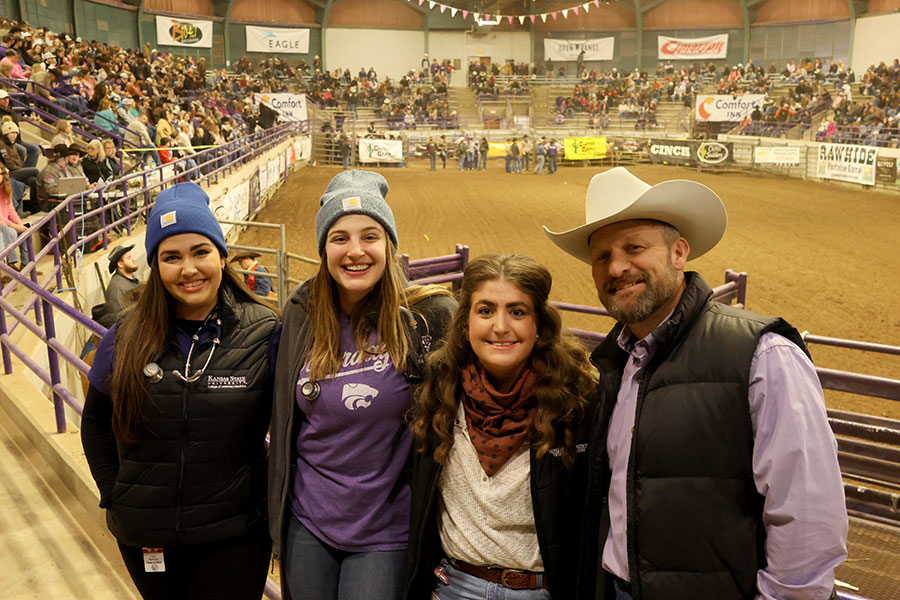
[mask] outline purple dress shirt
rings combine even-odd
[[[822,389],[812,363],[799,347],[780,335],[768,333],[761,337],[750,365],[749,403],[754,439],[752,466],[757,491],[765,497],[762,520],[766,530],[765,548],[767,565],[757,573],[758,598],[765,600],[828,599],[834,584],[834,570],[847,556],[846,545],[848,522],[835,438],[828,424]],[[602,554],[602,568],[625,580],[630,580],[626,534],[627,518],[626,479],[637,402],[639,377],[656,350],[655,331],[638,341],[626,326],[617,340],[620,347],[631,355],[624,370],[607,437],[607,449],[612,476],[609,492],[610,528]]]

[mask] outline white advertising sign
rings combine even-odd
[[[580,40],[571,40],[544,38],[544,54],[545,60],[562,61],[575,61],[582,50],[585,52],[584,61],[612,60],[614,55],[614,37]]]
[[[198,20],[161,16],[156,16],[156,29],[157,45],[163,45],[189,47],[212,48],[213,42],[213,21]]]
[[[389,140],[381,139],[361,138],[359,141],[359,161],[365,163],[381,162],[392,163],[398,163],[403,161],[403,147],[402,140]]]
[[[695,117],[698,122],[729,122],[740,121],[751,114],[754,108],[763,106],[765,99],[765,94],[743,94],[738,96],[726,95],[698,95],[695,110]]]
[[[817,159],[817,176],[822,179],[831,179],[867,185],[875,185],[875,179],[877,152],[877,148],[853,145],[831,144],[822,143],[818,146]]]
[[[283,121],[304,121],[308,119],[307,103],[305,94],[280,93],[254,93],[254,103],[257,105],[261,102],[275,110]]]
[[[754,164],[760,164],[800,165],[801,159],[800,147],[796,146],[760,146],[755,148],[754,153]]]
[[[308,54],[309,50],[310,29],[271,28],[246,25],[245,29],[246,37],[246,51],[251,52],[280,53]]]
[[[267,182],[268,186],[267,189],[272,187],[277,182],[281,175],[280,162],[281,164],[280,158],[273,158],[268,161],[267,166],[268,171]]]
[[[659,35],[658,40],[658,59],[681,60],[710,59],[723,59],[727,57],[728,34],[722,34],[703,38],[675,38]]]

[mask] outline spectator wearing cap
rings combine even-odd
[[[145,245],[151,272],[135,303],[101,339],[90,371],[81,431],[85,455],[100,495],[100,506],[107,510],[107,523],[137,589],[145,599],[187,598],[195,595],[236,600],[256,600],[262,596],[272,547],[266,528],[266,435],[269,423],[278,321],[277,312],[259,302],[228,264],[224,235],[210,208],[208,195],[194,183],[181,183],[160,192],[148,217]],[[164,571],[146,570],[147,548],[156,548],[153,558],[166,566]]]
[[[16,202],[18,204],[24,192],[24,186],[29,186],[31,190],[30,203],[26,208],[31,212],[37,212],[37,201],[38,195],[36,179],[40,171],[36,168],[27,166],[24,157],[25,153],[20,149],[18,141],[19,129],[10,116],[3,116],[0,126],[0,161],[10,172],[10,178],[14,183]]]
[[[110,254],[108,269],[112,275],[107,286],[106,301],[103,312],[107,317],[100,323],[108,328],[112,326],[126,309],[134,302],[135,298],[133,292],[141,283],[135,275],[138,270],[138,266],[133,256],[132,250],[135,245],[117,246]]]
[[[438,343],[457,305],[444,289],[406,285],[397,256],[398,237],[394,214],[385,200],[389,185],[381,174],[351,169],[334,177],[322,197],[315,224],[321,264],[315,277],[298,287],[284,304],[283,327],[274,381],[275,390],[269,458],[268,516],[274,551],[282,556],[283,582],[294,600],[316,600],[341,596],[357,598],[400,599],[409,526],[410,492],[405,474],[413,439],[403,419],[411,404],[414,385],[427,348],[420,340],[426,331],[429,343]],[[382,345],[378,355],[368,350],[375,339]]]
[[[267,269],[262,265],[258,263],[257,259],[261,256],[258,252],[250,251],[243,251],[236,254],[230,261],[232,263],[237,263],[242,270],[252,272],[250,273],[244,273],[244,280],[249,290],[260,296],[268,296],[272,295],[272,280],[268,277],[263,276],[257,277],[254,273],[268,273]]]

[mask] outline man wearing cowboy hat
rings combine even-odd
[[[590,357],[601,375],[590,441],[591,462],[579,584],[579,599],[827,599],[833,594],[834,569],[846,556],[847,517],[835,440],[828,426],[822,390],[804,344],[796,330],[781,319],[764,317],[711,301],[711,290],[696,272],[684,272],[686,262],[711,250],[723,236],[727,220],[724,206],[713,190],[693,181],[666,181],[651,187],[621,167],[593,176],[586,195],[586,224],[562,233],[544,232],[562,249],[590,265],[600,300],[618,323]]]
[[[242,270],[246,271],[266,273],[268,272],[266,268],[256,261],[261,256],[259,253],[251,251],[243,251],[235,254],[230,260],[231,264],[236,262]],[[257,295],[262,296],[268,296],[272,291],[272,280],[268,277],[263,276],[259,277],[252,273],[244,273],[245,283],[249,289]]]
[[[135,245],[125,245],[114,248],[109,257],[109,271],[112,275],[106,288],[106,302],[92,308],[92,318],[102,325],[108,328],[113,325],[124,310],[136,300],[135,290],[141,283],[134,275],[139,269],[131,251]]]

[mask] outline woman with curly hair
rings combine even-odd
[[[586,484],[588,397],[596,385],[585,352],[577,343],[563,336],[560,315],[548,302],[552,279],[547,269],[529,257],[514,255],[485,255],[473,261],[464,272],[459,308],[442,345],[428,357],[425,383],[418,389],[412,414],[412,429],[420,447],[413,457],[412,506],[407,563],[407,600],[471,600],[499,596],[510,600],[573,599],[578,552],[579,525]]]

